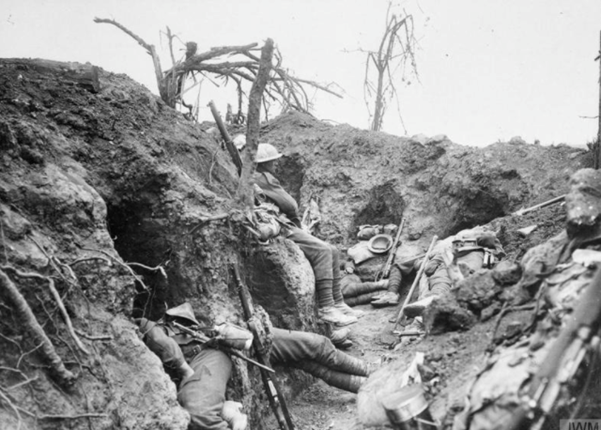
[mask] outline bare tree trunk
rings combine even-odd
[[[253,197],[251,185],[253,175],[256,167],[255,158],[258,144],[260,129],[260,117],[262,97],[272,68],[272,60],[274,48],[274,44],[272,39],[267,39],[262,49],[258,72],[249,95],[249,104],[247,120],[247,126],[246,141],[247,147],[244,155],[242,172],[236,198],[237,202],[247,209],[253,207]]]
[[[383,90],[384,70],[378,70],[378,77],[376,97],[375,104],[374,115],[371,128],[372,131],[380,131],[381,129],[384,110],[384,94]]]

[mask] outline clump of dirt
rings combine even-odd
[[[187,413],[176,404],[176,388],[159,361],[142,342],[134,317],[159,318],[167,307],[189,301],[198,315],[217,322],[243,322],[236,284],[231,275],[232,264],[238,264],[256,302],[266,307],[277,326],[317,331],[311,269],[296,245],[282,237],[267,246],[256,243],[243,226],[243,216],[234,199],[238,184],[237,172],[220,140],[201,125],[188,120],[131,79],[86,65],[38,60],[0,59],[0,258],[2,271],[23,297],[67,370],[76,375],[73,385],[63,386],[4,288],[0,292],[1,394],[0,420],[9,428],[144,428],[182,429],[187,426]],[[397,224],[404,217],[408,236],[426,246],[433,234],[443,237],[465,227],[488,223],[496,229],[511,261],[559,229],[563,219],[557,206],[521,217],[509,216],[515,210],[567,192],[567,177],[588,163],[587,152],[566,146],[544,147],[519,143],[500,143],[484,148],[469,148],[454,144],[445,137],[405,138],[359,130],[346,125],[332,127],[306,114],[288,113],[262,125],[262,138],[285,152],[279,177],[304,209],[312,198],[318,202],[323,217],[317,235],[343,249],[355,243],[356,228],[363,224]],[[373,310],[363,305],[367,315],[353,328],[351,354],[401,367],[419,350],[432,357],[440,379],[437,413],[454,402],[453,392],[465,382],[470,367],[484,350],[491,321],[476,325],[472,330],[429,337],[394,350],[388,348],[394,340],[387,327],[395,309]],[[278,369],[299,428],[351,428],[354,397],[320,383],[302,392],[312,380],[296,372]],[[253,429],[273,428],[257,372],[239,361],[227,397],[243,402]],[[524,239],[516,230],[536,223],[537,229]],[[48,288],[53,283],[60,301]]]

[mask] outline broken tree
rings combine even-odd
[[[95,18],[94,22],[114,25],[138,42],[152,57],[159,93],[163,101],[169,106],[174,108],[179,104],[189,109],[189,114],[193,114],[193,106],[186,104],[183,98],[186,83],[189,78],[193,80],[195,85],[201,80],[209,76],[224,80],[226,85],[232,80],[237,88],[239,110],[245,95],[245,84],[252,84],[258,78],[261,59],[256,53],[260,50],[257,43],[237,46],[228,46],[214,47],[205,52],[197,53],[197,44],[193,42],[186,42],[186,53],[183,59],[176,61],[173,52],[173,41],[174,37],[169,28],[167,30],[172,67],[163,73],[160,59],[155,46],[146,42],[132,31],[113,19]],[[280,105],[283,111],[290,109],[309,112],[309,97],[305,88],[310,87],[341,97],[333,88],[335,84],[322,84],[309,80],[294,77],[282,66],[283,58],[275,48],[273,55],[277,61],[267,79],[263,101],[266,111],[271,102]],[[244,115],[241,111],[236,115]]]

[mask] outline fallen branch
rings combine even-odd
[[[75,380],[75,375],[66,368],[62,360],[55,350],[54,346],[40,325],[28,304],[17,288],[3,270],[0,270],[0,285],[6,293],[10,301],[13,303],[14,309],[21,319],[25,327],[37,341],[42,343],[41,351],[45,359],[49,362],[54,373],[61,382],[66,385],[71,385]]]
[[[89,352],[78,337],[74,331],[73,325],[62,300],[58,292],[55,287],[54,282],[51,278],[32,272],[22,272],[11,266],[0,266],[4,270],[10,270],[20,277],[27,278],[32,278],[44,280],[48,282],[50,292],[56,302],[58,307],[61,312],[69,333],[71,337],[80,350],[89,356]]]
[[[210,101],[208,105],[214,118],[223,139],[225,143],[227,149],[231,157],[233,162],[237,169],[238,175],[240,175],[242,170],[242,161],[239,154],[238,150],[234,144],[220,115],[213,101]]]

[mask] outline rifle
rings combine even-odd
[[[260,329],[257,327],[256,322],[251,320],[254,314],[254,309],[251,296],[247,286],[242,281],[238,269],[236,265],[232,265],[235,280],[238,287],[240,297],[249,329],[253,335],[253,343],[257,357],[259,362],[265,365],[269,365],[269,358],[262,352],[264,349],[263,341],[260,334]],[[267,372],[260,368],[261,375],[270,404],[281,430],[294,430],[295,428],[290,416],[287,406],[276,381],[272,379]]]
[[[405,301],[400,309],[394,325],[393,332],[399,324],[403,317],[403,311],[410,301],[413,294],[414,290],[420,279],[424,271],[431,252],[435,244],[438,239],[436,235],[433,238],[421,264],[419,270],[409,291],[406,297]]]
[[[390,273],[395,256],[395,252],[399,242],[400,236],[404,226],[405,220],[403,217],[398,229],[395,239],[391,248],[389,252],[389,255],[383,269],[376,274],[375,279],[376,282],[384,278],[389,278]]]
[[[505,429],[512,430],[541,429],[561,392],[562,387],[568,384],[580,367],[588,352],[598,355],[599,341],[599,330],[601,326],[601,268],[597,268],[596,273],[579,300],[567,325],[560,333],[558,337],[554,342],[534,377],[526,397],[522,400],[522,404],[513,415]]]
[[[223,345],[219,345],[218,348],[230,354],[240,358],[268,372],[275,373],[273,369],[247,357],[239,351],[230,347]],[[214,339],[207,336],[194,330],[180,324],[176,322],[173,322],[174,326],[191,336],[198,340],[203,344],[207,344],[211,345]]]

